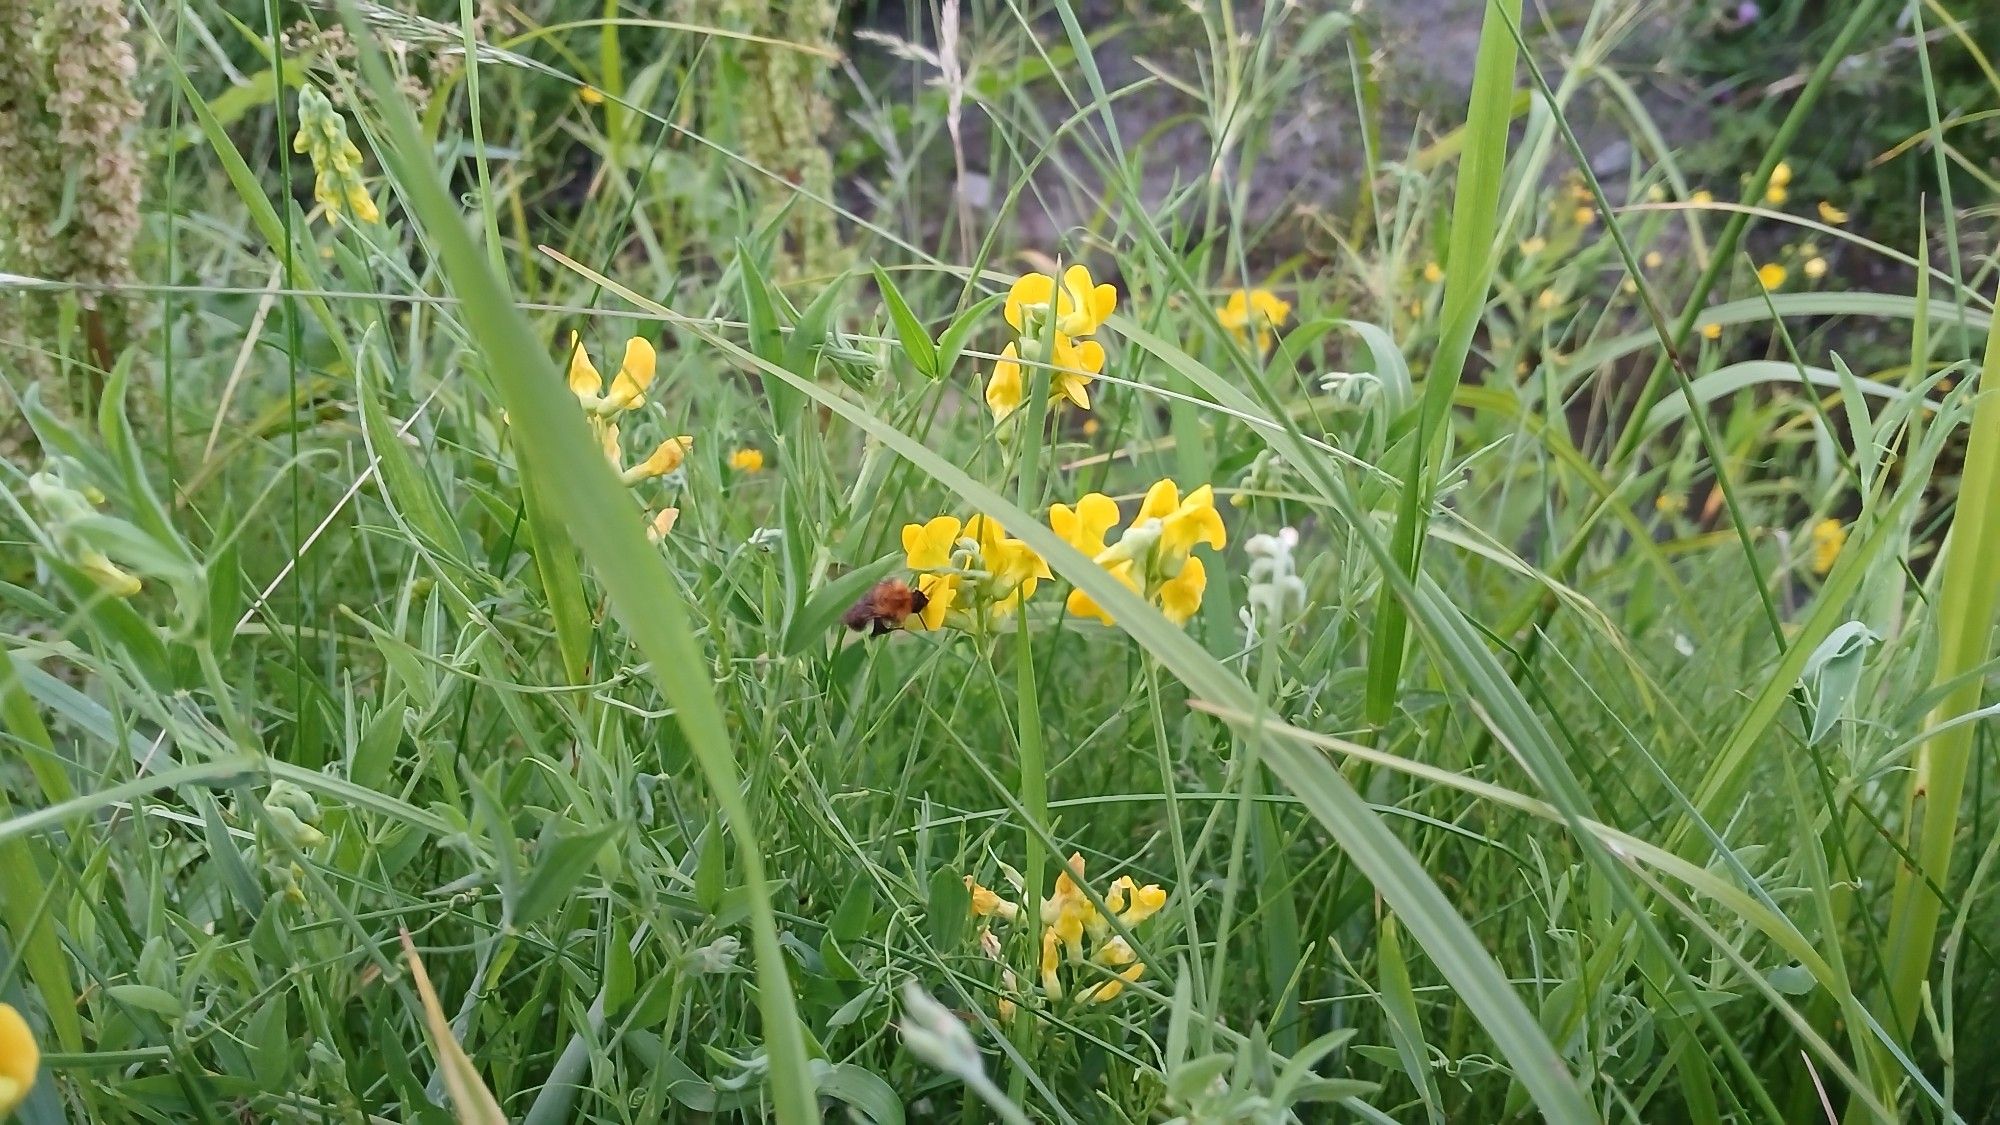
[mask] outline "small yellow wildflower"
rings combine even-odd
[[[1647,252],[1643,259],[1643,265],[1648,269],[1658,270],[1664,263],[1664,255],[1659,251],[1655,250]]]
[[[644,404],[644,394],[654,379],[656,372],[656,353],[651,344],[641,336],[630,338],[608,394],[603,390],[603,378],[582,346],[579,334],[571,332],[571,358],[566,377],[569,389],[589,414],[607,416],[635,409]]]
[[[1789,276],[1786,267],[1781,264],[1773,262],[1759,267],[1756,274],[1759,283],[1765,290],[1774,290],[1783,286]]]
[[[980,917],[997,916],[1011,922],[1017,918],[1020,908],[1018,904],[1001,898],[997,893],[979,883],[970,875],[966,875],[963,880],[971,896],[971,914]]]
[[[1802,273],[1810,280],[1820,280],[1828,272],[1829,266],[1825,258],[1820,256],[1815,256],[1808,259],[1802,266]]]
[[[977,630],[983,619],[979,612],[999,618],[1010,613],[1035,592],[1041,580],[1053,578],[1044,561],[1022,541],[1008,536],[998,522],[977,514],[963,523],[954,516],[938,516],[922,524],[907,524],[901,533],[908,568],[918,574],[918,589],[927,599],[919,618],[926,629],[936,630],[948,624],[967,631]]]
[[[1128,984],[1136,981],[1144,973],[1145,965],[1137,960],[1137,955],[1123,937],[1113,937],[1102,945],[1092,959],[1095,963],[1114,970],[1112,978],[1082,991],[1078,1000],[1083,1003],[1104,1003],[1116,998]]]
[[[1713,193],[1706,189],[1700,189],[1690,195],[1689,202],[1697,205],[1704,206],[1712,204],[1714,200]]]
[[[1718,340],[1722,335],[1722,324],[1711,322],[1700,326],[1700,335],[1707,340]]]
[[[729,455],[728,466],[739,473],[752,474],[760,472],[765,468],[766,460],[762,451],[755,448],[745,447],[736,450]]]
[[[1083,410],[1091,408],[1087,387],[1104,368],[1106,355],[1102,345],[1093,340],[1076,340],[1060,334],[1054,337],[1050,355],[1046,362],[1050,369],[1050,401],[1066,401]],[[1029,376],[1023,361],[1024,354],[1031,361],[1043,346],[1041,341],[1024,336],[1019,342],[1006,344],[989,379],[985,392],[985,400],[996,421],[1004,420],[1024,404]]]
[[[1085,437],[1094,437],[1101,431],[1101,423],[1097,418],[1092,417],[1084,420],[1081,428]]]
[[[1259,288],[1248,290],[1239,289],[1232,293],[1217,311],[1218,321],[1237,339],[1246,343],[1254,341],[1260,354],[1269,351],[1276,338],[1275,329],[1289,319],[1292,309],[1291,305],[1268,290]]]
[[[19,1012],[10,1004],[0,1003],[0,1119],[10,1114],[26,1099],[36,1079],[40,1060],[40,1052],[29,1025]]]
[[[1430,284],[1436,284],[1442,281],[1445,275],[1441,265],[1435,261],[1430,261],[1425,264],[1422,273],[1423,279]]]
[[[663,440],[645,460],[621,472],[621,481],[628,486],[671,473],[680,467],[692,445],[693,439],[689,434]],[[611,426],[610,430],[615,443],[616,428]]]
[[[1573,219],[1578,226],[1587,227],[1594,225],[1597,219],[1597,213],[1595,207],[1588,205],[1576,207],[1573,213]]]
[[[656,543],[665,539],[670,533],[680,514],[678,507],[665,507],[653,516],[648,527],[648,540]]]
[[[1546,247],[1546,240],[1540,236],[1532,236],[1519,243],[1518,250],[1523,257],[1532,257],[1542,252]]]
[[[1185,624],[1199,608],[1206,586],[1205,565],[1190,555],[1195,546],[1204,544],[1219,549],[1226,545],[1226,531],[1215,506],[1212,486],[1202,485],[1183,498],[1172,480],[1160,480],[1149,490],[1139,512],[1115,545],[1105,546],[1106,533],[1118,522],[1117,503],[1101,493],[1084,495],[1074,509],[1061,504],[1051,506],[1050,527],[1128,588],[1158,605],[1164,615],[1176,624]],[[1113,618],[1081,588],[1072,590],[1066,602],[1068,612],[1079,617],[1093,617],[1110,626]]]
[[[1780,206],[1787,201],[1793,176],[1789,163],[1781,161],[1773,170],[1769,179],[1764,196],[1765,201],[1772,206]]]
[[[1687,503],[1685,494],[1677,491],[1663,492],[1655,498],[1655,510],[1662,515],[1670,517],[1679,515],[1685,511]]]
[[[1847,539],[1847,529],[1841,521],[1827,517],[1814,525],[1811,535],[1813,548],[1812,569],[1816,575],[1825,575],[1832,569]]]
[[[1830,225],[1843,225],[1849,221],[1851,215],[1846,211],[1838,208],[1828,201],[1822,199],[1817,205],[1817,212],[1822,221]]]
[[[298,129],[293,140],[293,152],[308,155],[315,171],[314,198],[322,207],[330,222],[338,223],[344,213],[355,221],[363,223],[380,223],[380,213],[361,180],[361,153],[348,137],[346,121],[321,91],[311,86],[304,86],[298,96]]]
[[[1095,284],[1087,267],[1076,263],[1064,271],[1060,290],[1054,278],[1042,273],[1030,273],[1019,278],[1010,289],[1004,308],[1005,319],[1025,338],[1041,337],[1053,302],[1056,334],[1073,337],[1090,335],[1116,310],[1117,289],[1109,283]]]
[[[1537,295],[1536,304],[1539,309],[1545,310],[1553,310],[1561,304],[1562,299],[1560,294],[1555,289],[1544,289]]]
[[[578,90],[578,97],[585,105],[594,106],[602,105],[606,99],[604,93],[594,86],[585,84]]]

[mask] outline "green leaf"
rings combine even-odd
[[[1811,711],[1811,722],[1808,743],[1817,744],[1844,715],[1859,686],[1866,650],[1880,639],[1861,622],[1851,621],[1835,630],[1813,650],[1801,675],[1801,682],[1807,688]]]
[[[938,349],[888,274],[879,265],[873,267],[872,271],[898,337],[906,355],[918,372],[935,381],[941,376]]]
[[[574,833],[555,830],[546,833],[538,844],[535,866],[529,873],[513,905],[514,924],[524,927],[534,924],[575,895],[583,878],[594,867],[605,844],[616,830],[608,826],[596,830]]]

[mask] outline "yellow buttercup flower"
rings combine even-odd
[[[1767,290],[1774,290],[1783,286],[1789,275],[1786,267],[1778,263],[1767,263],[1758,268],[1756,275],[1760,285]]]
[[[761,472],[766,464],[765,455],[758,449],[746,447],[732,452],[728,460],[729,467],[739,472],[749,474]]]
[[[1254,341],[1259,353],[1268,352],[1275,341],[1276,329],[1290,317],[1292,306],[1266,289],[1258,288],[1249,290],[1239,289],[1232,293],[1217,311],[1218,320],[1235,338],[1246,343]]]
[[[1828,201],[1822,199],[1817,205],[1818,214],[1822,221],[1830,225],[1842,225],[1849,221],[1850,217],[1848,212],[1836,207]]]
[[[1044,273],[1031,273],[1018,278],[1011,288],[1004,305],[1005,318],[1024,338],[1042,337],[1048,316],[1055,316],[1054,330],[1057,335],[1074,337],[1090,335],[1116,310],[1117,290],[1111,283],[1094,284],[1088,268],[1081,264],[1073,264],[1064,271],[1060,288],[1054,278]]]
[[[1847,529],[1838,519],[1828,518],[1820,521],[1814,526],[1811,533],[1813,550],[1812,568],[1815,574],[1825,575],[1832,569],[1847,540]]]
[[[39,1067],[40,1053],[31,1029],[20,1013],[10,1004],[0,1003],[0,1119],[10,1114],[23,1102],[34,1085]]]

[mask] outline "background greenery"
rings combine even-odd
[[[107,349],[96,346],[90,287],[14,280],[0,370],[34,437],[6,462],[1,849],[5,998],[28,1012],[48,1054],[22,1120],[483,1120],[481,1085],[506,1119],[1168,1120],[1980,1120],[1993,1096],[1995,778],[1984,716],[2000,497],[2000,410],[1977,394],[1996,366],[1993,22],[1963,3],[1783,3],[1686,17],[1626,3],[1486,7],[1442,101],[1404,101],[1395,30],[1342,6],[963,6],[439,4],[337,7],[202,1],[130,8],[143,102],[144,226]],[[902,524],[977,510],[999,518],[1060,576],[1004,631],[853,638],[836,619],[868,582],[900,569]],[[1042,528],[1047,506],[1101,488],[1125,508],[1160,477],[1217,487],[1231,532],[1196,620],[1177,630]],[[1075,260],[1120,288],[1092,413],[996,430],[979,390],[1007,334],[994,299],[1017,274]],[[1132,934],[1148,972],[1107,1005],[1036,995],[1034,902],[1074,850],[1100,896],[1118,873],[1169,889],[1169,907]],[[634,333],[658,344],[661,376],[622,429],[627,462],[678,433],[696,440],[682,470],[627,491],[612,481],[558,379],[572,331],[607,372]],[[304,83],[340,109],[383,222],[328,221],[292,141]],[[1246,540],[1292,525],[1308,599],[1296,618],[1245,634]],[[1642,79],[1663,42],[1669,65],[1725,85],[1707,145],[1668,139]],[[1354,167],[1337,197],[1291,181],[1303,113],[1337,113]],[[1233,339],[1213,311],[1243,285],[1276,289],[1295,310],[1271,356]],[[964,876],[1031,906],[983,950]],[[1072,582],[1114,610],[1114,630],[1060,612]],[[121,599],[92,578],[93,549],[145,583]],[[438,997],[428,1012],[400,936],[407,930]],[[679,522],[650,544],[646,516],[671,504]],[[1783,161],[1789,197],[1753,215]]]

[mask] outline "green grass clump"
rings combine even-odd
[[[1935,235],[1889,247],[1850,217],[1782,201],[1843,62],[1882,28],[1864,3],[1807,68],[1734,193],[1703,193],[1614,65],[1644,26],[1624,4],[1581,5],[1558,44],[1518,1],[1485,10],[1464,111],[1412,142],[1386,130],[1373,26],[1303,5],[1159,12],[948,3],[925,25],[825,42],[786,42],[762,7],[516,6],[138,7],[151,193],[124,338],[87,333],[89,290],[61,278],[6,278],[38,314],[1,343],[0,371],[34,443],[6,464],[0,623],[0,1000],[24,1017],[39,1059],[0,1014],[0,1095],[25,1121],[814,1119],[1021,1121],[1978,1120],[1993,1097],[1995,791],[1986,734],[2000,467],[1991,197],[1922,209]],[[1297,106],[1317,97],[1352,113],[1364,158],[1350,199],[1263,203]],[[853,78],[842,129],[796,166],[839,171],[829,192],[768,163],[836,79]],[[1607,107],[1630,139],[1626,168],[1593,167],[1575,123]],[[1920,76],[1933,134],[1977,107]],[[1179,49],[1134,71],[1116,62],[1122,35]]]

